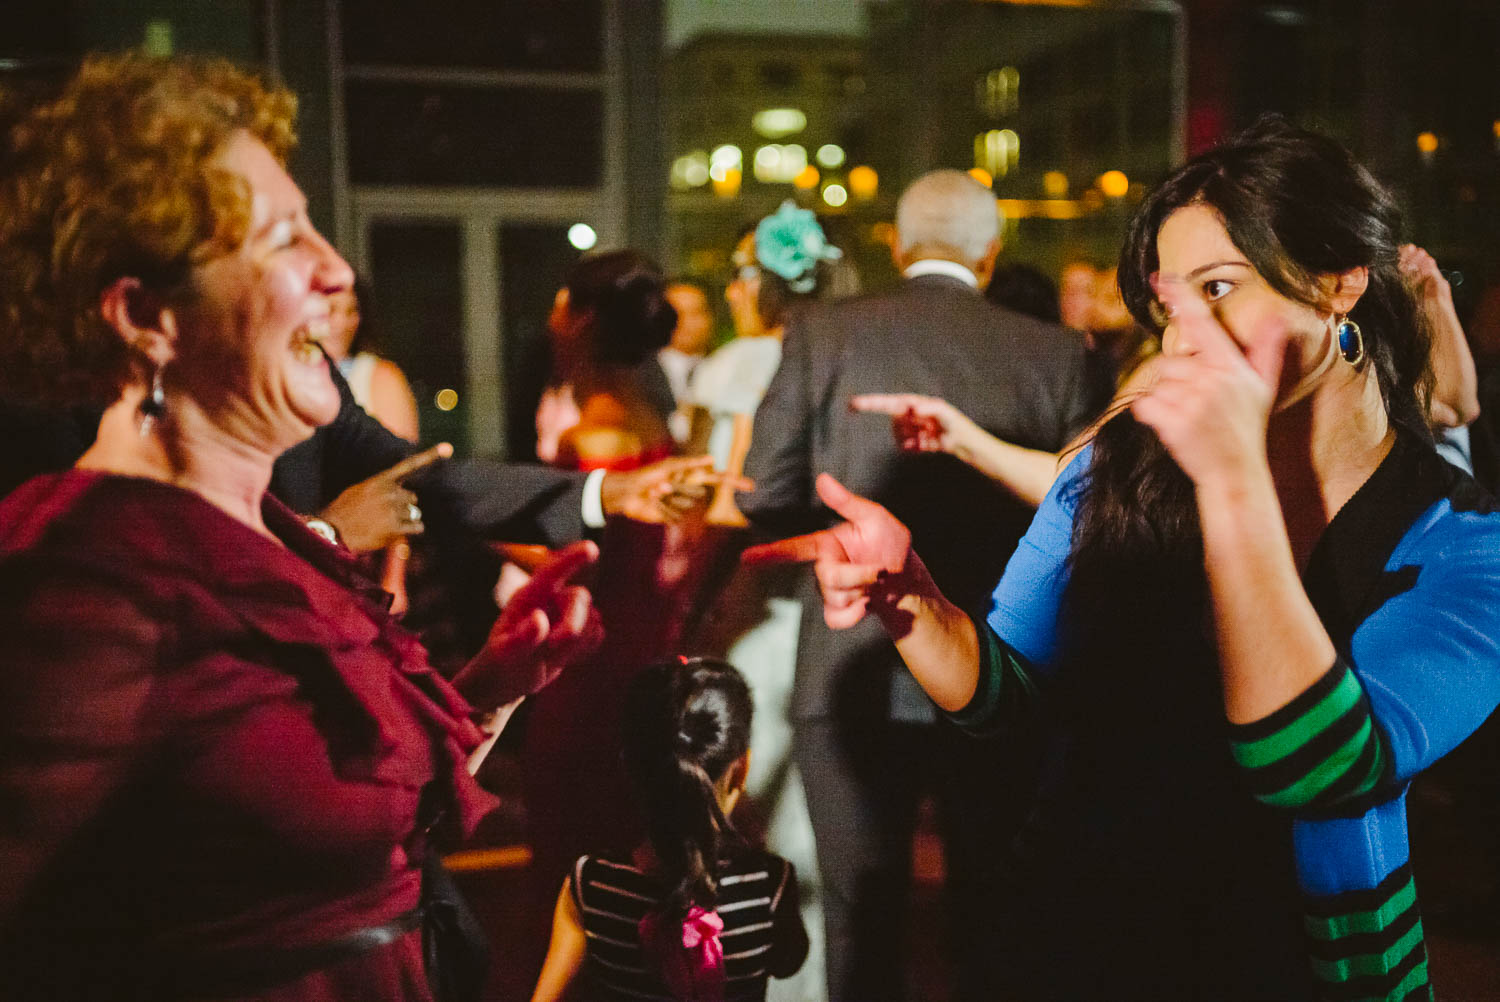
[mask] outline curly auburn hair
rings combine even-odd
[[[283,165],[294,144],[295,97],[287,90],[270,87],[228,61],[190,57],[154,58],[134,53],[89,57],[56,98],[30,109],[0,139],[0,389],[16,398],[49,403],[112,403],[131,377],[132,353],[100,316],[100,293],[119,278],[132,275],[163,295],[182,290],[194,265],[240,245],[250,222],[250,194],[242,178],[209,165],[224,142],[239,129],[257,138]]]

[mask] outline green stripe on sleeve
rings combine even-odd
[[[971,733],[984,734],[997,730],[1017,720],[1032,703],[1038,692],[1026,662],[1003,642],[985,622],[978,621],[975,626],[979,642],[980,672],[975,693],[967,705],[949,715],[955,724]]]
[[[1342,777],[1356,764],[1366,745],[1373,740],[1373,724],[1368,715],[1356,733],[1322,761],[1308,770],[1301,779],[1274,793],[1256,797],[1262,802],[1274,807],[1295,808],[1310,804],[1325,790]],[[1376,766],[1383,764],[1377,747]],[[1378,770],[1372,770],[1371,777],[1378,777]],[[1352,791],[1351,796],[1364,791]]]
[[[1252,769],[1265,767],[1294,753],[1308,743],[1357,704],[1362,696],[1362,689],[1351,671],[1346,667],[1338,684],[1328,695],[1277,732],[1264,738],[1248,742],[1231,741],[1231,749],[1237,763],[1244,768]]]
[[[1329,941],[1355,935],[1376,933],[1388,927],[1402,914],[1416,903],[1416,892],[1414,879],[1409,880],[1383,904],[1378,909],[1333,917],[1304,916],[1304,927],[1310,937],[1324,941]]]
[[[1338,983],[1361,977],[1377,977],[1394,971],[1413,949],[1420,947],[1423,939],[1422,925],[1419,920],[1403,937],[1382,953],[1358,955],[1336,961],[1328,961],[1312,958],[1314,972],[1320,980],[1326,983]],[[1391,997],[1401,998],[1399,993]]]

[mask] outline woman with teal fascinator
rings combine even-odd
[[[695,371],[690,390],[690,399],[713,418],[707,449],[721,469],[725,465],[732,440],[734,415],[753,415],[780,362],[782,333],[789,314],[802,303],[816,298],[827,281],[830,263],[841,259],[842,251],[831,244],[813,212],[787,201],[743,236],[734,249],[731,259],[735,272],[725,292],[737,337],[707,358]]]

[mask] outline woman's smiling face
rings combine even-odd
[[[236,132],[224,145],[212,165],[242,177],[252,200],[247,236],[237,248],[194,267],[188,299],[177,307],[178,333],[175,356],[167,370],[173,391],[189,395],[215,425],[242,441],[280,453],[334,418],[341,402],[318,342],[328,332],[334,296],[352,285],[352,271],[339,254],[311,225],[302,193],[267,148],[246,132]]]

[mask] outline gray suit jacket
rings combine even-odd
[[[834,519],[817,501],[812,481],[825,470],[853,491],[882,503],[911,528],[914,546],[949,599],[980,613],[1033,512],[991,481],[951,455],[902,453],[884,416],[849,412],[848,397],[871,392],[911,392],[944,397],[1000,439],[1029,447],[1056,451],[1087,423],[1083,341],[1077,333],[997,307],[957,279],[930,275],[907,280],[892,292],[815,305],[788,324],[781,366],[757,412],[746,472],[757,488],[739,503],[760,530],[779,534],[821,527]],[[880,625],[871,618],[851,630],[834,632],[824,625],[815,586],[808,572],[799,591],[805,605],[792,713],[798,719],[895,714],[898,718],[921,719],[931,708],[902,671],[894,696],[888,686],[901,663]]]

